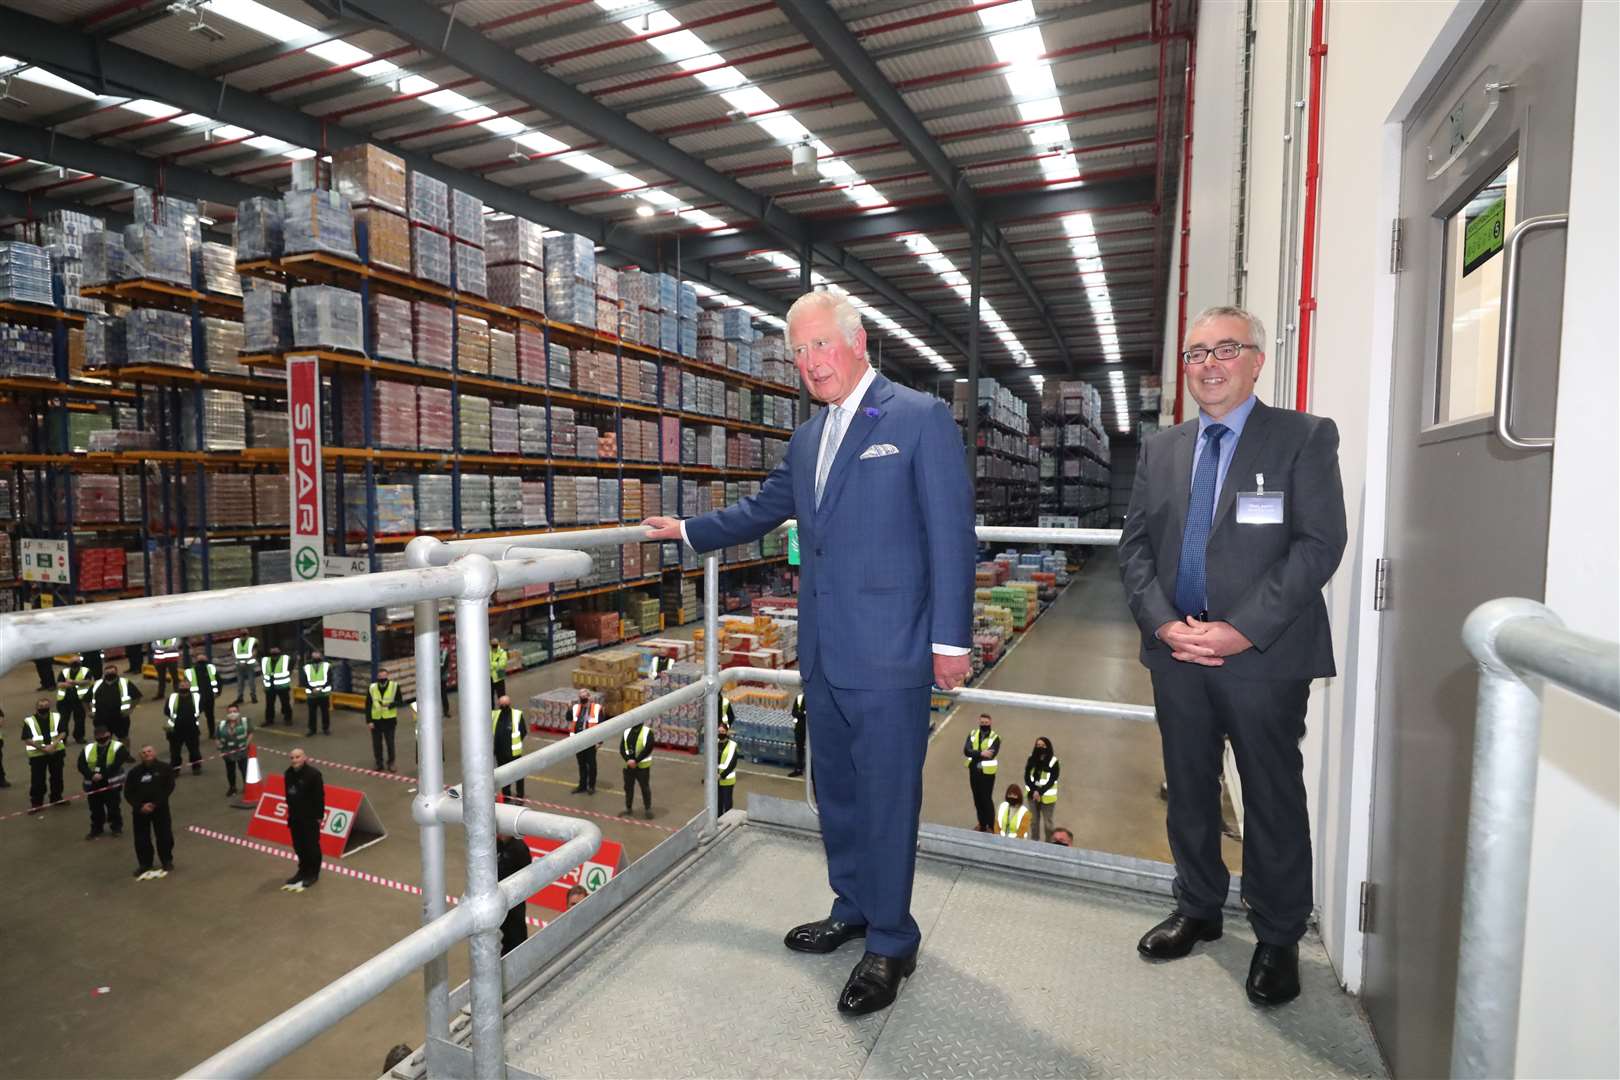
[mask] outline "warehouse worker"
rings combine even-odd
[[[164,726],[169,745],[171,769],[179,769],[182,746],[188,751],[193,775],[201,772],[199,717],[201,713],[201,695],[189,682],[190,674],[188,670],[168,698],[164,708],[165,721]]]
[[[1052,834],[1060,766],[1049,738],[1039,736],[1026,763],[1025,774],[1025,785],[1027,789],[1026,805],[1032,816],[1031,836],[1038,842]]]
[[[671,669],[677,661],[672,656],[657,654],[652,654],[651,661],[650,678],[656,678]]]
[[[399,686],[393,682],[387,669],[378,670],[378,679],[368,687],[368,728],[371,732],[376,771],[395,772],[395,736],[397,724]]]
[[[124,745],[107,727],[98,724],[94,730],[95,740],[84,747],[78,761],[78,769],[83,777],[91,821],[90,831],[84,839],[92,840],[102,835],[104,828],[109,826],[113,836],[122,835],[123,824],[119,787],[122,781],[125,767],[133,760]]]
[[[258,639],[250,634],[245,633],[232,639],[233,656],[236,663],[236,696],[233,703],[241,705],[243,697],[243,687],[246,686],[250,694],[252,703],[257,704],[257,678],[259,674],[259,666],[257,659]]]
[[[279,646],[271,646],[267,655],[261,659],[261,681],[266,693],[266,708],[264,726],[269,727],[273,725],[276,703],[280,702],[282,707],[283,724],[291,726],[291,693],[292,677],[289,657],[283,654]]]
[[[191,666],[186,669],[193,688],[199,695],[202,716],[206,719],[209,738],[214,738],[216,733],[215,703],[219,695],[220,687],[216,665],[211,662],[205,649],[200,646],[194,650]]]
[[[224,761],[228,785],[227,798],[234,796],[237,792],[237,773],[241,774],[243,789],[247,787],[247,761],[251,730],[250,721],[236,704],[228,706],[217,731],[218,746]]]
[[[807,718],[804,693],[800,692],[796,696],[791,712],[793,723],[793,733],[795,749],[795,767],[789,772],[788,777],[800,777],[804,775],[806,739],[806,726]]]
[[[309,661],[304,664],[302,670],[308,716],[308,736],[314,736],[317,732],[317,714],[321,720],[321,731],[330,736],[330,708],[332,688],[330,662],[326,661],[320,651],[316,650],[310,654]]]
[[[626,808],[619,816],[629,816],[633,813],[634,787],[639,784],[643,800],[645,819],[651,819],[653,815],[650,803],[650,773],[653,743],[650,725],[643,722],[626,729],[621,738],[621,756],[624,761],[624,777]]]
[[[524,732],[522,710],[513,708],[508,695],[502,694],[496,699],[496,706],[492,711],[492,724],[494,757],[497,767],[513,761],[522,756]],[[524,779],[520,776],[514,783],[503,786],[502,793],[510,798],[514,793],[520,799],[525,797]]]
[[[317,884],[321,866],[320,838],[325,819],[326,807],[322,774],[308,759],[303,747],[294,747],[289,756],[290,763],[283,775],[288,830],[298,861],[297,869],[282,887],[284,891],[300,892]]]
[[[128,738],[133,704],[141,698],[140,688],[126,678],[121,677],[115,664],[106,664],[102,678],[93,685],[91,693],[92,707],[92,719],[95,725],[103,725],[119,739]]]
[[[589,688],[581,687],[579,691],[578,701],[570,707],[571,732],[577,734],[599,725],[602,718],[601,705],[594,702]],[[579,772],[579,784],[571,793],[595,794],[597,774],[597,744],[592,745],[575,753]]]
[[[56,680],[53,659],[50,655],[34,659],[34,664],[39,682],[39,690],[48,692],[55,690]],[[36,587],[30,606],[35,610],[47,610],[51,606],[47,602],[47,589],[42,585]]]
[[[1031,813],[1023,804],[1022,789],[1017,783],[1006,788],[1005,800],[997,808],[994,831],[998,836],[1029,839]]]
[[[970,732],[965,741],[963,752],[968,771],[971,791],[977,819],[976,832],[994,832],[994,814],[993,791],[997,769],[1001,738],[993,729],[989,714],[980,714],[978,728]]]
[[[532,854],[523,838],[499,833],[496,848],[498,878],[505,878],[528,866],[532,861]],[[503,955],[511,951],[524,942],[527,936],[526,898],[508,910],[501,927],[502,940],[501,951]]]
[[[82,745],[85,741],[86,704],[90,694],[91,684],[87,668],[70,665],[59,672],[56,690],[56,708],[73,732],[76,743]],[[83,684],[76,683],[73,677],[77,673],[82,673]]]
[[[182,645],[179,637],[159,638],[151,642],[151,652],[157,680],[156,696],[160,701],[163,697],[167,686],[172,682],[174,686],[179,686],[179,670]]]
[[[509,659],[509,654],[499,639],[492,641],[490,647],[490,671],[492,700],[498,698],[507,692],[505,682]]]
[[[103,672],[104,658],[101,650],[96,649],[92,650],[86,650],[80,653],[78,662],[88,669],[92,681],[101,678]],[[86,602],[82,597],[76,602],[81,604]]]
[[[173,870],[173,836],[170,800],[175,784],[175,769],[158,760],[154,746],[146,745],[141,748],[139,760],[131,770],[123,785],[123,794],[131,809],[135,848],[138,864],[135,874],[137,880],[161,879]],[[157,864],[154,868],[154,838]]]
[[[22,728],[25,751],[30,771],[30,785],[29,798],[31,810],[38,810],[44,805],[48,782],[50,801],[53,805],[63,803],[64,772],[67,730],[60,714],[51,708],[51,699],[42,696],[37,700],[35,713],[23,718]]]
[[[723,722],[718,727],[718,756],[717,760],[718,782],[718,814],[723,815],[732,809],[738,762],[738,744],[732,740],[730,726]]]

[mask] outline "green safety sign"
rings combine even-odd
[[[1463,276],[1466,277],[1502,250],[1504,246],[1506,200],[1505,196],[1466,220],[1464,231],[1464,251]]]
[[[797,524],[789,525],[787,555],[789,565],[796,566],[800,565],[800,551]]]
[[[298,550],[293,559],[294,570],[301,579],[310,580],[320,576],[322,568],[322,559],[319,553],[312,547],[306,545]]]
[[[584,884],[589,892],[594,892],[601,888],[608,880],[607,872],[599,866],[593,866],[585,877]]]

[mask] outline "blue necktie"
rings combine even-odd
[[[1211,527],[1216,496],[1220,457],[1221,439],[1231,430],[1217,422],[1208,426],[1204,433],[1207,443],[1197,465],[1189,499],[1176,585],[1175,602],[1180,614],[1198,615],[1207,608],[1206,583],[1206,547]]]

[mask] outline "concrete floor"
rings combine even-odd
[[[83,802],[27,816],[27,767],[16,731],[35,694],[33,669],[26,665],[0,680],[0,699],[8,713],[5,761],[12,786],[0,796],[0,975],[0,1077],[151,1077],[176,1075],[404,935],[419,924],[421,899],[406,892],[329,872],[304,895],[278,891],[292,867],[282,858],[190,831],[192,825],[236,838],[245,835],[249,814],[227,803],[222,765],[210,759],[199,779],[184,775],[174,798],[177,871],[163,881],[136,882],[130,836],[84,841],[89,819]],[[1166,860],[1156,733],[1150,725],[1120,721],[1081,721],[997,711],[1008,771],[1017,774],[1036,734],[1051,736],[1065,767],[1057,817],[1084,846]],[[985,685],[1135,702],[1150,701],[1147,678],[1135,662],[1135,637],[1110,558],[1099,557],[1007,657]],[[419,847],[409,815],[411,751],[401,747],[402,780],[344,770],[340,765],[370,769],[370,741],[358,714],[338,711],[332,736],[304,737],[304,718],[259,733],[262,765],[279,771],[293,746],[305,745],[331,783],[364,791],[389,832],[388,838],[341,862],[357,870],[407,883],[419,881]],[[528,796],[565,812],[589,813],[633,860],[698,811],[702,795],[699,766],[688,754],[660,753],[653,772],[654,821],[619,819],[620,794],[606,787],[594,797],[572,795],[573,763],[529,780]],[[410,978],[271,1071],[277,1077],[373,1077],[390,1045],[421,1042],[421,983]],[[924,815],[930,822],[972,824],[972,809],[959,750],[971,717],[944,717],[926,768]],[[802,798],[802,786],[774,768],[745,766],[738,799],[744,807],[749,790]],[[512,677],[514,698],[569,683],[569,662]],[[153,742],[166,757],[158,708],[147,702],[136,709],[132,742]],[[458,893],[463,883],[459,832],[450,830],[449,881]],[[466,977],[465,947],[451,953],[452,983]],[[603,781],[617,780],[610,751],[603,751]],[[80,790],[70,746],[67,793]],[[448,747],[447,775],[457,777],[459,753]]]

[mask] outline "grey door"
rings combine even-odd
[[[1401,187],[1402,261],[1398,298],[1385,555],[1390,561],[1388,602],[1382,624],[1370,873],[1372,892],[1363,995],[1381,1047],[1397,1076],[1440,1076],[1448,1072],[1476,680],[1460,641],[1460,625],[1474,606],[1494,596],[1543,596],[1552,452],[1511,450],[1494,432],[1506,238],[1518,221],[1567,209],[1579,3],[1554,1],[1501,4],[1484,19],[1433,87],[1404,132]],[[1506,389],[1515,435],[1552,435],[1557,379],[1564,245],[1561,228],[1526,233],[1521,251],[1512,385]]]

